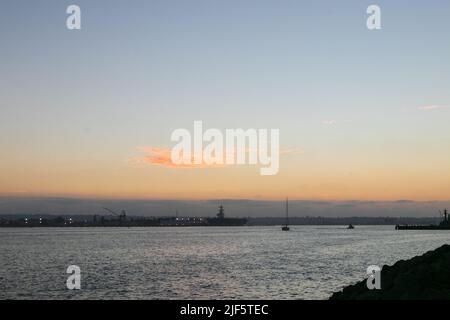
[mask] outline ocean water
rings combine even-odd
[[[335,291],[365,278],[366,268],[370,265],[392,264],[401,259],[407,259],[450,242],[450,231],[395,231],[393,226],[357,226],[353,231],[341,226],[292,226],[291,232],[281,232],[280,227],[196,227],[174,228],[60,228],[0,229],[0,299],[326,299]],[[81,290],[67,290],[66,285],[67,276],[66,270],[69,265],[78,265],[81,269]]]

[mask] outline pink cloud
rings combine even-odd
[[[131,158],[130,161],[136,164],[157,165],[175,169],[198,168],[221,168],[227,166],[227,164],[212,164],[212,165],[204,163],[200,164],[194,164],[194,156],[192,156],[192,164],[176,164],[172,162],[171,155],[171,148],[153,147],[149,147],[141,146],[136,148],[139,152],[143,153],[143,155]],[[284,149],[280,150],[280,156],[287,155],[304,154],[303,150],[298,148],[292,148],[288,149]],[[248,153],[251,149],[247,149],[246,152]]]
[[[209,165],[204,163],[200,164],[194,164],[193,161],[194,157],[192,155],[192,164],[176,164],[172,162],[171,155],[171,148],[151,147],[137,147],[137,150],[145,154],[142,156],[132,158],[131,160],[136,163],[141,163],[145,164],[165,166],[165,167],[181,169],[186,168],[211,168],[224,167],[224,165],[219,165],[215,164],[213,165]]]

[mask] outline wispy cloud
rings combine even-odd
[[[291,148],[287,149],[281,149],[280,151],[280,155],[295,155],[304,154],[304,150],[300,148]]]
[[[141,156],[135,157],[131,159],[132,162],[137,163],[155,165],[181,169],[186,168],[198,168],[215,167],[219,167],[219,165],[195,164],[193,162],[194,157],[192,156],[192,164],[176,164],[172,162],[171,155],[171,148],[151,147],[137,147],[137,150],[144,154]]]
[[[425,106],[420,106],[419,105],[418,110],[425,111],[430,111],[434,110],[445,109],[450,108],[450,106],[448,105],[427,105]]]
[[[338,124],[338,121],[336,120],[326,120],[322,121],[322,124],[325,125],[334,125]]]
[[[140,146],[135,148],[138,152],[142,153],[142,155],[128,159],[135,164],[156,165],[171,168],[177,169],[196,168],[222,168],[228,165],[226,164],[205,164],[207,163],[195,164],[194,161],[194,155],[192,155],[191,164],[176,164],[172,162],[171,155],[171,149],[162,147],[150,147]],[[293,155],[299,155],[304,154],[304,150],[299,148],[289,148],[279,150],[280,156]],[[246,147],[246,155],[252,150]]]

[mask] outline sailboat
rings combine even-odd
[[[286,200],[286,221],[285,226],[282,226],[282,231],[289,231],[290,229],[288,225],[289,224],[288,211],[288,197]]]

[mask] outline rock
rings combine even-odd
[[[369,290],[366,285],[366,279],[356,284],[345,287],[342,291],[334,293],[329,300],[404,300],[443,299],[450,299],[450,245],[445,245],[439,248],[408,260],[401,260],[390,266],[383,266],[381,273],[381,290]]]

